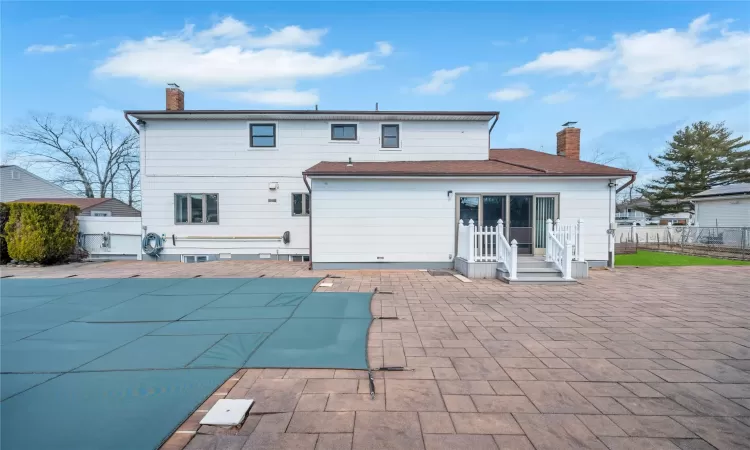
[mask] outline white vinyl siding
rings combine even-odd
[[[699,226],[704,227],[750,227],[750,198],[727,198],[723,199],[707,200],[696,201],[696,221]]]
[[[368,161],[458,159],[483,160],[488,158],[488,123],[484,121],[403,121],[400,131],[403,148],[398,152],[382,152],[380,146],[380,121],[358,121],[356,141],[331,141],[331,124],[348,122],[328,121],[276,120],[276,148],[272,151],[249,147],[249,124],[263,121],[231,120],[150,120],[141,129],[142,206],[143,225],[148,227],[148,231],[169,236],[162,254],[246,254],[297,255],[309,253],[308,219],[292,216],[292,193],[306,193],[301,173],[321,161]],[[209,224],[202,227],[189,227],[174,224],[174,193],[218,193],[220,200],[220,224]],[[279,239],[252,240],[248,239],[225,240],[209,239],[171,242],[171,234],[177,237],[189,235],[281,237],[285,231],[290,231],[291,243],[285,244]],[[269,183],[279,183],[278,189],[269,189]]]
[[[544,179],[539,178],[482,180],[476,179],[434,179],[416,180],[397,179],[365,180],[366,179],[313,179],[312,187],[314,206],[312,215],[313,231],[313,261],[337,263],[372,262],[450,262],[455,255],[456,196],[462,194],[559,194],[559,213],[562,221],[572,223],[580,218],[584,219],[586,259],[606,261],[608,256],[609,198],[608,180]]]
[[[0,168],[0,201],[4,202],[8,202],[25,198],[77,198],[79,197],[50,182],[23,169],[13,165]]]

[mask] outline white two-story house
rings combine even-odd
[[[580,128],[568,127],[558,133],[558,155],[523,149],[490,149],[490,134],[499,116],[498,112],[470,111],[184,110],[184,93],[178,88],[168,88],[166,110],[126,111],[126,116],[140,134],[142,177],[142,223],[146,230],[165,236],[160,260],[225,260],[236,259],[311,260],[313,268],[452,268],[459,254],[459,223],[498,227],[505,241],[516,241],[518,255],[546,253],[546,219],[574,224],[583,219],[587,262],[600,265],[612,258],[613,242],[606,233],[614,221],[616,181],[636,175],[630,171],[579,161]]]

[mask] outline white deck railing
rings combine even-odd
[[[515,239],[509,244],[503,233],[503,222],[499,219],[496,227],[488,226],[478,227],[471,218],[468,224],[464,224],[463,220],[459,220],[458,235],[458,248],[457,257],[464,259],[468,262],[501,262],[505,264],[511,279],[516,279],[517,271],[517,244]]]
[[[570,224],[565,224],[561,223],[560,219],[557,219],[552,226],[552,232],[560,243],[568,242],[572,244],[573,258],[577,261],[584,261],[584,251],[583,228],[583,219],[578,219],[576,223]],[[548,228],[551,223],[551,219],[547,219]]]
[[[572,279],[572,271],[573,245],[572,241],[576,239],[582,241],[579,233],[574,233],[571,228],[565,228],[557,223],[558,227],[554,227],[551,219],[548,219],[546,225],[546,260],[554,263],[557,268],[561,271],[564,279],[568,280]],[[577,224],[580,225],[581,221]]]

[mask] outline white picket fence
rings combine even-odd
[[[471,218],[468,224],[464,224],[463,220],[459,220],[458,235],[458,248],[457,257],[465,259],[468,263],[481,262],[493,262],[504,263],[510,275],[510,279],[516,279],[518,254],[516,241],[508,242],[503,233],[503,221],[499,219],[496,227],[490,226],[478,227]]]
[[[554,225],[551,219],[547,219],[546,226],[546,244],[545,259],[550,262],[553,262],[557,268],[561,271],[563,279],[572,280],[573,242],[579,241],[578,247],[582,259],[583,256],[582,249],[582,241],[580,232],[582,228],[582,219],[576,225],[566,226],[560,225],[559,218]]]

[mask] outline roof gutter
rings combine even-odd
[[[123,113],[126,120],[135,131],[137,134],[141,134],[140,133],[139,129],[135,126],[131,120],[130,120],[128,112],[127,111]]]
[[[632,174],[631,177],[631,179],[625,184],[616,190],[616,194],[620,192],[635,182],[636,178],[636,174]]]

